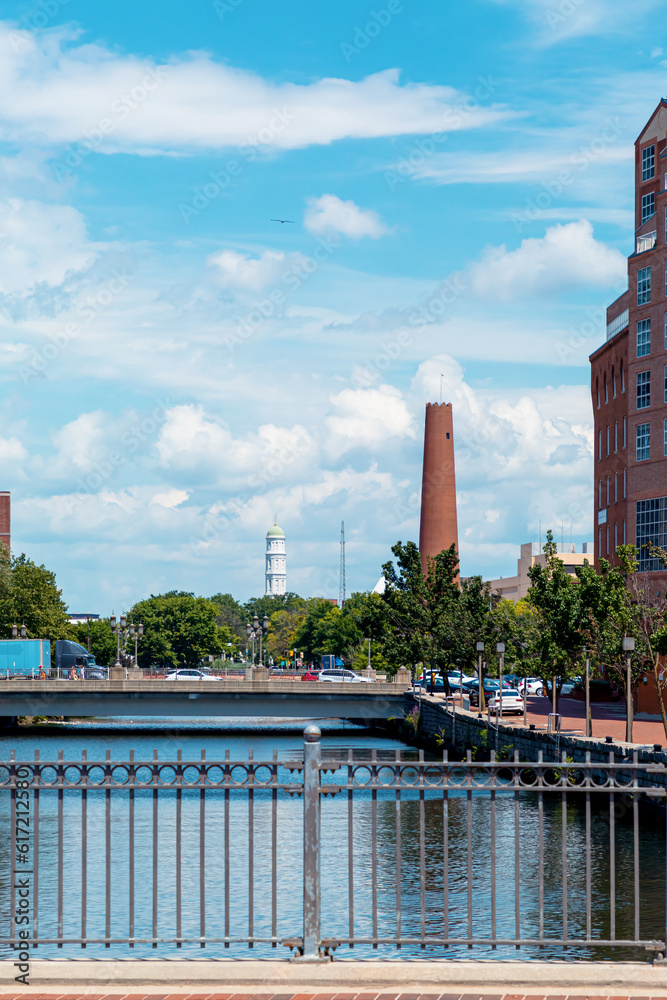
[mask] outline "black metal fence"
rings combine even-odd
[[[341,947],[371,950],[388,947],[446,957],[473,950],[499,956],[623,955],[664,957],[667,937],[667,856],[664,788],[655,781],[666,769],[633,761],[598,763],[496,761],[429,761],[359,752],[323,759],[318,728],[306,728],[303,758],[294,761],[264,760],[182,760],[130,760],[70,761],[14,760],[0,763],[0,947],[58,948],[274,948],[284,943],[302,960],[315,960]]]

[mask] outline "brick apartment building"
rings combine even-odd
[[[664,593],[667,588],[667,573],[658,561],[651,559],[644,545],[650,540],[667,549],[667,98],[661,101],[635,143],[635,245],[628,259],[628,289],[607,310],[607,342],[590,356],[592,398],[595,428],[595,562],[602,556],[615,563],[615,546],[628,542],[638,546],[640,571],[650,572],[654,590]]]

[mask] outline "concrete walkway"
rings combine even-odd
[[[616,703],[595,703],[591,706],[593,738],[600,739],[610,735],[616,743],[625,741],[626,719],[625,702]],[[651,747],[656,744],[666,747],[667,741],[661,717],[642,714],[635,714],[633,726],[633,743],[638,746]],[[559,701],[559,713],[562,717],[561,724],[561,734],[566,735],[583,735],[585,731],[585,704],[579,700],[563,696]],[[547,697],[533,697],[528,698],[527,724],[546,731],[548,714],[552,711],[552,703]],[[502,718],[505,724],[523,727],[523,715],[512,715]],[[444,696],[437,694],[433,696],[436,701],[444,701]],[[457,696],[457,707],[460,702]]]

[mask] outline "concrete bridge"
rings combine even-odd
[[[35,680],[20,678],[0,681],[0,717],[10,717],[42,715],[79,717],[129,716],[174,717],[240,717],[337,718],[383,719],[403,713],[403,694],[407,688],[404,682],[347,683],[253,680],[185,681],[170,682],[163,680]]]

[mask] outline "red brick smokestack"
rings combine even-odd
[[[426,403],[419,549],[423,570],[426,575],[428,557],[433,557],[453,544],[458,548],[458,540],[452,403],[436,404]]]
[[[8,554],[10,553],[10,492],[0,492],[0,540],[6,547]]]

